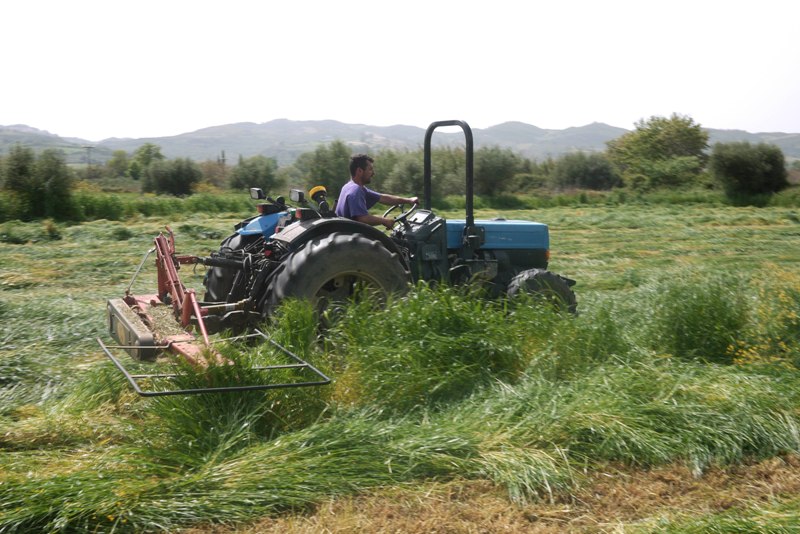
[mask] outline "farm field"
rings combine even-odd
[[[563,317],[534,302],[499,303],[454,290],[418,288],[383,312],[354,306],[321,342],[306,307],[290,304],[271,328],[275,337],[335,378],[333,385],[321,389],[183,398],[142,399],[134,395],[103,356],[94,338],[105,337],[105,300],[121,296],[154,235],[170,223],[180,253],[205,254],[212,251],[244,214],[221,216],[138,217],[124,222],[98,221],[71,226],[41,222],[0,224],[0,532],[326,532],[793,532],[800,521],[800,209],[783,207],[760,208],[656,204],[564,207],[521,211],[479,210],[477,218],[503,217],[538,220],[551,225],[552,270],[577,280],[578,317]],[[146,291],[155,286],[153,269],[141,274],[133,291]],[[183,271],[186,286],[201,289],[203,272]],[[248,359],[271,358],[260,348],[251,348]]]

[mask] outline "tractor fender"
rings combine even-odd
[[[312,239],[334,233],[359,234],[379,242],[389,251],[397,254],[404,268],[408,271],[408,267],[405,263],[404,256],[398,246],[390,237],[373,226],[346,218],[326,218],[296,221],[271,236],[272,240],[282,242],[292,251],[297,250]]]

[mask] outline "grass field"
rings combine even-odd
[[[323,341],[315,341],[310,311],[301,305],[287,306],[271,330],[277,338],[334,377],[334,384],[322,389],[191,398],[142,399],[132,394],[93,341],[104,336],[104,301],[121,295],[154,235],[169,222],[181,252],[203,254],[213,250],[243,214],[145,217],[67,226],[44,222],[0,223],[0,532],[135,532],[185,529],[189,532],[533,532],[593,531],[638,532],[796,532],[800,519],[800,210],[792,207],[747,208],[697,204],[567,206],[523,211],[482,210],[477,216],[534,219],[551,224],[552,270],[578,280],[579,316],[563,317],[533,303],[492,302],[458,290],[418,288],[383,312],[352,308]],[[134,291],[154,288],[154,272],[141,275]],[[182,272],[187,286],[201,288],[202,272]],[[256,360],[272,357],[255,347],[245,357]]]

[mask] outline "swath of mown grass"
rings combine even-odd
[[[322,503],[310,513],[267,517],[248,525],[209,528],[199,525],[186,533],[242,534],[344,532],[403,532],[411,534],[424,534],[440,529],[443,524],[453,532],[499,532],[537,534],[550,534],[564,532],[646,532],[667,530],[668,525],[678,525],[671,530],[681,532],[680,525],[705,515],[705,524],[717,513],[731,520],[736,514],[744,518],[758,513],[764,520],[760,524],[769,527],[768,519],[771,513],[781,516],[776,526],[796,524],[797,515],[779,503],[780,496],[796,495],[800,486],[800,475],[795,472],[799,457],[788,455],[760,462],[712,469],[698,479],[679,464],[645,470],[621,468],[613,465],[599,466],[587,475],[589,479],[573,498],[560,499],[553,503],[540,502],[510,507],[501,489],[489,482],[458,479],[447,482],[432,482],[381,489],[363,495],[331,498]],[[760,532],[759,528],[751,527],[744,532]]]
[[[723,512],[710,514],[697,518],[683,517],[679,516],[668,521],[660,520],[657,526],[644,526],[631,528],[631,532],[637,532],[659,534],[700,534],[712,532],[722,534],[752,533],[767,534],[789,534],[797,531],[800,524],[800,499],[793,497],[780,504],[754,505],[739,507]]]

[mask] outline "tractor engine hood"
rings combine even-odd
[[[549,237],[548,224],[529,221],[497,219],[499,220],[479,220],[474,222],[477,229],[483,228],[485,240],[480,249],[549,249]],[[446,221],[447,237],[447,249],[461,249],[466,219],[450,219]]]

